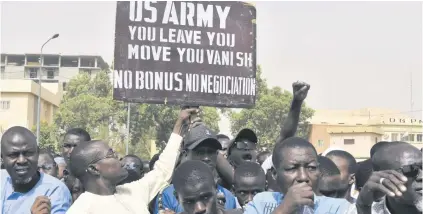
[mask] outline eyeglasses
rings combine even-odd
[[[105,159],[111,158],[114,159],[118,159],[118,157],[114,150],[113,149],[109,149],[107,153],[104,157],[97,158],[90,162],[90,164],[93,164]]]
[[[410,178],[417,177],[419,173],[419,170],[422,170],[422,165],[414,164],[410,165],[407,165],[402,167],[396,170],[402,173],[405,176]]]
[[[235,142],[235,146],[237,149],[248,150],[255,150],[256,148],[256,144],[252,142],[244,141],[237,141],[239,142]]]
[[[126,164],[122,164],[122,167],[128,170],[142,169],[141,168],[141,166],[132,162],[133,163]]]
[[[54,164],[44,164],[40,166],[38,166],[38,170],[42,169],[43,170],[51,170],[57,166]]]

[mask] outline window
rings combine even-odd
[[[408,141],[408,135],[406,135],[402,133],[402,134],[399,135],[401,136],[400,139],[402,141]]]
[[[54,79],[55,75],[55,74],[54,70],[47,70],[47,78],[50,79]]]
[[[8,110],[10,107],[10,101],[0,101],[0,109],[3,110]]]
[[[1,67],[0,75],[0,79],[4,79],[5,77],[5,67]]]
[[[68,90],[66,88],[67,84],[68,83],[64,82],[62,84],[63,91],[64,91]]]
[[[391,136],[391,141],[398,141],[398,134],[396,133],[392,133]]]
[[[375,137],[375,144],[378,143],[378,139],[379,138]]]
[[[417,134],[417,142],[422,142],[422,134]]]
[[[318,140],[318,147],[323,147],[324,145],[324,141],[322,140]]]
[[[415,140],[415,134],[410,134],[409,136],[409,140],[410,142],[414,142]]]
[[[34,78],[38,78],[38,69],[36,68],[30,68],[29,71],[29,78],[34,79]]]
[[[355,140],[353,139],[344,139],[344,144],[349,145],[356,143],[355,142]]]

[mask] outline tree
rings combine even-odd
[[[55,116],[55,122],[58,128],[65,131],[71,128],[82,128],[88,131],[93,139],[104,139],[121,155],[125,154],[125,148],[127,137],[127,103],[113,100],[112,93],[112,85],[107,71],[101,71],[93,78],[87,74],[80,74],[71,80],[68,84],[67,91]],[[150,146],[150,142],[155,141],[159,148],[163,146],[160,142],[168,140],[180,110],[179,106],[131,103],[129,150],[130,154],[134,154],[148,160],[151,155]],[[218,132],[219,115],[216,108],[208,107],[203,108],[205,113],[202,118],[209,127]]]
[[[257,72],[256,79],[258,88],[256,98],[256,104],[254,108],[248,109],[244,109],[239,112],[232,111],[229,113],[229,117],[231,124],[231,132],[234,137],[241,128],[249,128],[255,131],[259,140],[259,147],[263,147],[272,148],[281,130],[282,123],[287,116],[293,96],[291,92],[282,89],[278,87],[269,88],[265,79],[261,77],[261,67],[259,67]],[[308,139],[309,127],[307,120],[313,116],[314,111],[304,103],[302,107],[297,134],[299,136]]]
[[[38,141],[39,143],[39,147],[43,149],[48,149],[52,151],[57,152],[59,151],[58,139],[58,135],[57,130],[54,124],[49,124],[45,121],[41,121],[40,126],[40,136]],[[33,133],[36,134],[36,132],[37,128],[35,124],[32,128]]]

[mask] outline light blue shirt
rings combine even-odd
[[[51,203],[51,214],[65,214],[69,208],[72,202],[71,194],[66,185],[57,179],[49,175],[40,172],[40,179],[36,185],[27,193],[22,193],[14,192],[11,179],[9,175],[6,170],[1,170],[1,187],[2,209],[2,214],[31,214],[30,210],[37,196],[46,196],[50,199]]]
[[[320,214],[349,214],[356,213],[355,205],[350,204],[347,200],[343,199],[324,197],[326,196],[314,196],[314,207],[309,210],[304,209],[302,213],[305,214],[311,213]],[[250,203],[248,203],[245,209],[244,214],[270,214],[282,203],[283,199],[283,194],[276,192],[263,192],[256,195]]]

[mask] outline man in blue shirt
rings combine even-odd
[[[67,187],[57,179],[49,175],[37,171],[37,168],[39,152],[35,136],[33,135],[31,131],[23,127],[16,126],[9,129],[4,133],[1,139],[1,153],[3,157],[5,169],[1,171],[1,180],[2,214],[14,213],[25,214],[43,214],[47,213],[56,214],[65,214],[71,204],[71,196]]]
[[[305,140],[297,137],[292,137],[286,139],[280,143],[276,144],[273,154],[272,159],[274,167],[273,174],[277,183],[281,189],[281,193],[275,192],[265,192],[257,194],[252,201],[246,207],[244,213],[247,214],[304,214],[351,214],[356,213],[355,205],[350,204],[346,199],[339,199],[322,196],[317,196],[313,193],[317,191],[318,185],[318,181],[320,174],[316,151],[312,144]]]
[[[204,125],[200,125],[191,129],[184,138],[184,149],[181,156],[181,162],[189,160],[198,160],[207,164],[213,172],[216,180],[217,174],[216,169],[216,165],[218,150],[223,149],[215,134]],[[176,192],[173,185],[170,185],[161,192],[156,199],[154,207],[153,214],[158,214],[159,210],[163,210],[168,209],[178,213],[183,211],[183,207],[179,203],[176,197]],[[224,198],[218,201],[222,205],[227,209],[236,209],[236,200],[232,193],[226,189],[218,185],[216,188],[218,195],[224,195]]]

